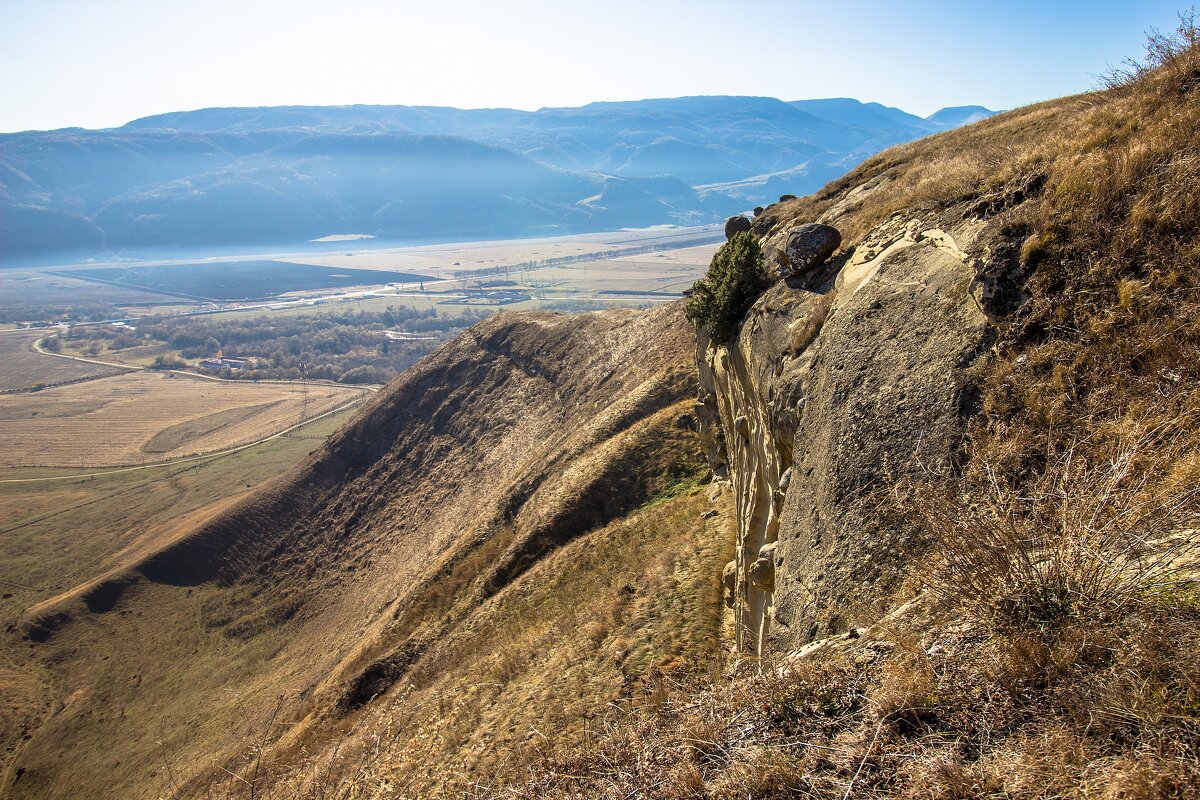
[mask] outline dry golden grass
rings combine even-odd
[[[566,753],[604,738],[598,723],[610,709],[656,709],[682,680],[710,679],[720,670],[724,645],[719,567],[728,557],[728,493],[712,502],[688,475],[631,515],[582,536],[549,555],[481,608],[463,608],[471,593],[463,587],[450,588],[449,607],[425,610],[429,623],[440,623],[440,634],[421,654],[402,685],[340,725],[335,746],[296,753],[275,741],[294,717],[275,724],[267,715],[241,727],[242,755],[226,764],[238,777],[212,769],[203,790],[214,797],[309,798],[359,797],[383,790],[395,796],[469,796],[523,783],[530,769],[552,754]],[[206,625],[230,627],[213,614],[236,614],[236,609],[211,603],[202,613]],[[725,513],[707,521],[699,515],[715,505]],[[271,631],[265,623],[253,635]]]
[[[195,588],[149,584],[115,613],[162,606],[163,619],[127,619],[118,644],[158,635],[157,652],[93,663],[96,697],[67,695],[60,730],[95,768],[114,769],[105,746],[120,740],[129,753],[121,786],[236,797],[821,798],[1185,798],[1200,794],[1200,600],[1164,544],[1192,520],[1197,472],[1196,412],[1200,411],[1197,282],[1200,95],[1193,91],[1200,57],[1193,38],[1166,70],[1139,73],[1104,93],[1043,104],[885,153],[815,196],[771,208],[756,221],[756,229],[829,214],[851,245],[894,211],[935,208],[947,214],[1001,217],[1015,255],[1009,268],[1029,299],[997,327],[993,360],[981,369],[979,411],[962,471],[911,487],[904,510],[923,522],[933,548],[896,597],[909,611],[860,635],[829,640],[781,670],[717,677],[721,623],[719,573],[730,531],[697,521],[706,499],[651,475],[662,496],[593,527],[584,512],[613,495],[644,454],[610,429],[583,437],[580,420],[641,398],[586,392],[644,359],[645,341],[610,360],[548,316],[518,330],[485,324],[476,343],[495,349],[520,369],[476,370],[476,356],[458,363],[453,384],[431,395],[441,374],[414,369],[399,412],[379,401],[331,448],[347,460],[320,464],[357,470],[362,496],[305,497],[304,516],[285,537],[256,542],[292,495],[236,518],[227,531],[241,576]],[[145,718],[169,705],[175,716],[156,750],[146,721],[103,716],[127,704]],[[410,439],[397,416],[431,397],[434,428]],[[663,449],[677,443],[676,409],[667,404],[654,414]],[[587,401],[579,417],[539,419],[550,374],[554,410]],[[58,739],[38,749],[44,785],[70,794],[50,769]],[[495,474],[515,461],[529,482],[500,488]],[[73,642],[50,640],[56,659],[92,658]],[[414,485],[423,449],[443,479]],[[510,392],[466,397],[474,381],[496,381]],[[465,536],[484,496],[500,510]],[[176,781],[170,756],[190,760],[186,785]],[[469,473],[469,494],[437,493]],[[454,511],[455,521],[427,515],[434,505]],[[934,589],[919,601],[910,590],[922,581]],[[246,690],[245,703],[225,697],[231,686]],[[585,493],[599,474],[604,493]],[[474,402],[475,417],[455,417]]]
[[[234,453],[200,461],[66,481],[0,483],[0,629],[4,634],[0,639],[0,783],[7,793],[19,792],[29,775],[14,785],[15,770],[29,765],[25,758],[41,726],[60,708],[58,701],[92,682],[108,685],[106,697],[120,708],[139,697],[132,677],[142,669],[113,670],[116,660],[144,651],[155,653],[167,667],[199,662],[198,681],[206,680],[204,669],[224,669],[220,647],[212,664],[197,654],[213,641],[200,638],[175,651],[161,634],[173,624],[186,632],[195,628],[195,608],[185,607],[182,614],[150,604],[155,612],[140,620],[147,626],[113,642],[107,640],[71,653],[71,668],[61,672],[37,659],[37,653],[13,631],[26,611],[63,593],[78,594],[98,578],[133,562],[180,535],[191,532],[196,521],[238,495],[282,473],[309,454],[317,441],[282,438]],[[98,735],[72,748],[73,757],[84,759],[90,754],[115,752],[114,741]],[[344,412],[305,428],[306,435],[329,434],[353,412]],[[127,759],[104,781],[117,784],[138,773],[137,760]],[[158,723],[170,703],[155,695],[158,713],[149,735],[163,735]],[[131,742],[140,737],[141,722],[125,734]],[[9,471],[2,478],[31,477],[31,471]],[[153,756],[147,770],[162,769],[162,759]],[[71,692],[62,691],[64,673],[73,681]],[[179,694],[177,684],[165,696]],[[114,706],[103,705],[106,717]],[[133,789],[125,796],[143,796]]]
[[[280,431],[299,421],[305,390],[301,385],[224,382],[140,372],[31,393],[0,396],[0,435],[7,444],[0,456],[0,466],[94,466],[144,463],[215,451],[251,442]],[[305,418],[317,416],[357,397],[362,390],[314,384],[309,389]]]
[[[505,753],[533,753],[547,738],[577,741],[610,700],[640,695],[650,673],[676,674],[719,661],[721,604],[717,579],[730,535],[718,520],[699,518],[708,498],[694,493],[699,457],[689,429],[691,334],[676,307],[644,314],[496,316],[454,341],[378,395],[307,464],[198,530],[147,527],[122,538],[133,562],[91,554],[116,571],[92,570],[65,586],[88,585],[32,607],[26,592],[11,617],[15,652],[49,672],[51,699],[64,701],[10,761],[25,772],[13,796],[219,796],[268,795],[271,786],[319,786],[329,781],[410,780],[431,788],[508,767]],[[20,532],[28,585],[41,587],[64,546],[91,546],[97,537],[64,536],[93,522],[99,501],[76,514],[38,513]],[[192,499],[183,463],[163,472],[152,491]],[[105,538],[112,538],[106,517],[152,492],[132,485],[104,502]],[[163,542],[156,533],[185,535],[146,559],[140,546]],[[34,544],[43,558],[26,557]]]
[[[833,640],[778,674],[736,677],[712,687],[683,688],[634,715],[614,715],[603,740],[542,764],[516,796],[631,798],[1182,798],[1200,795],[1200,598],[1194,579],[1200,455],[1200,268],[1200,50],[1194,18],[1186,14],[1177,36],[1152,36],[1148,68],[1134,68],[1104,92],[1014,110],[993,120],[889,150],[812,196],[773,206],[755,221],[756,232],[823,217],[839,227],[850,247],[895,212],[923,211],[997,218],[1013,247],[1007,274],[1028,297],[1018,310],[1000,318],[993,359],[980,368],[980,404],[962,470],[896,487],[896,510],[925,529],[931,549],[926,557],[910,552],[914,579],[897,591],[897,604],[927,588],[905,616],[861,638]]]
[[[933,540],[933,551],[921,568],[923,583],[943,604],[965,611],[998,628],[1054,625],[1068,619],[1101,620],[1136,609],[1150,597],[1188,587],[1200,574],[1200,543],[1192,530],[1200,516],[1200,478],[1186,419],[1172,431],[1157,431],[1099,454],[1087,443],[1074,442],[1065,452],[1051,454],[1039,475],[1017,488],[1008,476],[978,459],[973,469],[988,476],[984,486],[950,480],[937,487],[908,480],[895,489],[900,513],[916,519]]]

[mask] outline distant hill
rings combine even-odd
[[[713,222],[786,193],[806,194],[880,150],[991,113],[978,107],[946,109],[925,120],[894,108],[845,98],[787,103],[773,98],[716,96],[596,103],[576,108],[462,110],[442,107],[379,106],[216,108],[146,117],[107,131],[73,129],[0,135],[0,257],[4,260],[109,249],[190,246],[294,244],[332,233],[350,232],[407,240],[485,236],[510,237],[602,230],[615,227]]]
[[[927,121],[943,129],[947,129],[959,127],[985,119],[998,113],[981,106],[971,105],[965,106],[944,108],[927,117]]]

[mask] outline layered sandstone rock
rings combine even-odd
[[[825,262],[841,238],[833,226],[782,223],[759,233],[770,269],[784,275],[752,306],[736,339],[728,346],[713,346],[701,330],[697,358],[701,389],[697,406],[702,438],[716,474],[730,479],[736,500],[737,550],[725,581],[737,622],[739,648],[751,654],[793,649],[809,640],[872,621],[902,567],[914,533],[879,517],[879,492],[899,475],[942,467],[956,458],[973,396],[969,368],[986,348],[990,328],[978,295],[994,271],[988,244],[1000,234],[959,210],[940,213],[897,215],[872,230],[858,245]]]

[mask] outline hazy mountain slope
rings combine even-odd
[[[554,231],[610,229],[642,222],[687,222],[700,213],[706,221],[732,208],[727,203],[715,214],[694,193],[674,191],[669,202],[659,198],[638,208],[587,209],[577,202],[605,188],[605,179],[552,169],[503,149],[450,137],[389,134],[319,134],[291,131],[267,134],[187,134],[177,137],[159,132],[133,137],[113,132],[71,132],[26,136],[5,142],[4,153],[12,174],[22,176],[8,185],[7,252],[31,252],[58,244],[90,244],[102,235],[106,247],[298,242],[339,231],[365,232],[384,237],[422,239],[457,236],[530,235]],[[40,228],[22,220],[41,214]],[[181,158],[171,148],[177,144],[185,152]]]
[[[809,192],[885,146],[943,129],[895,109],[849,100],[787,102],[755,97],[688,97],[543,109],[536,112],[393,106],[305,107],[207,109],[148,117],[109,131],[66,130],[0,135],[0,240],[5,257],[138,247],[296,243],[332,233],[351,232],[398,239],[522,236],[659,224],[713,222],[783,194]],[[614,188],[613,179],[666,178],[705,188],[701,194],[677,188],[665,196],[647,183]],[[605,204],[590,207],[580,201],[613,187]]]
[[[965,106],[944,108],[930,115],[926,120],[943,129],[959,127],[976,122],[994,115],[995,112],[981,106],[971,105]]]
[[[505,109],[464,110],[448,108],[392,106],[302,107],[246,109],[210,109],[161,115],[130,122],[122,130],[171,130],[204,133],[293,128],[331,132],[404,132],[458,136],[509,148],[563,169],[612,171],[625,175],[675,175],[693,184],[717,182],[790,168],[807,159],[824,153],[825,159],[857,153],[860,157],[894,143],[954,126],[950,118],[960,110],[945,110],[946,121],[927,121],[896,109],[846,98],[789,102],[763,97],[704,96],[617,102],[599,102],[576,108],[546,108],[532,113]],[[628,165],[628,152],[661,141],[694,148],[685,163],[692,177],[670,169],[680,162],[661,161],[649,155]],[[972,106],[968,113],[989,112]]]
[[[825,99],[794,101],[789,104],[817,117],[874,132],[878,135],[897,137],[897,141],[906,141],[914,136],[925,135],[941,131],[941,127],[929,121],[895,108],[876,103],[863,103],[850,98],[831,98]]]
[[[646,313],[619,311],[573,317],[549,314],[499,314],[430,356],[376,396],[351,423],[291,474],[125,572],[79,588],[30,611],[25,630],[57,703],[30,739],[8,756],[21,775],[3,790],[14,797],[205,795],[226,782],[262,735],[272,742],[272,782],[286,766],[302,767],[352,731],[367,737],[377,713],[404,693],[406,709],[452,707],[432,721],[407,710],[392,757],[404,761],[404,747],[433,747],[428,729],[405,728],[439,721],[438,759],[422,762],[446,781],[478,759],[495,759],[500,747],[537,745],[528,727],[577,738],[586,714],[641,691],[656,669],[705,671],[721,648],[718,574],[730,533],[698,516],[710,503],[691,492],[701,465],[692,430],[692,334],[676,305]],[[488,725],[465,715],[467,700]]]

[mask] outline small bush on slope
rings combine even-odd
[[[767,288],[768,280],[763,263],[763,254],[756,238],[748,232],[740,232],[717,251],[704,278],[694,284],[686,310],[687,317],[694,325],[705,328],[715,344],[728,344],[736,335],[740,322],[759,295]]]

